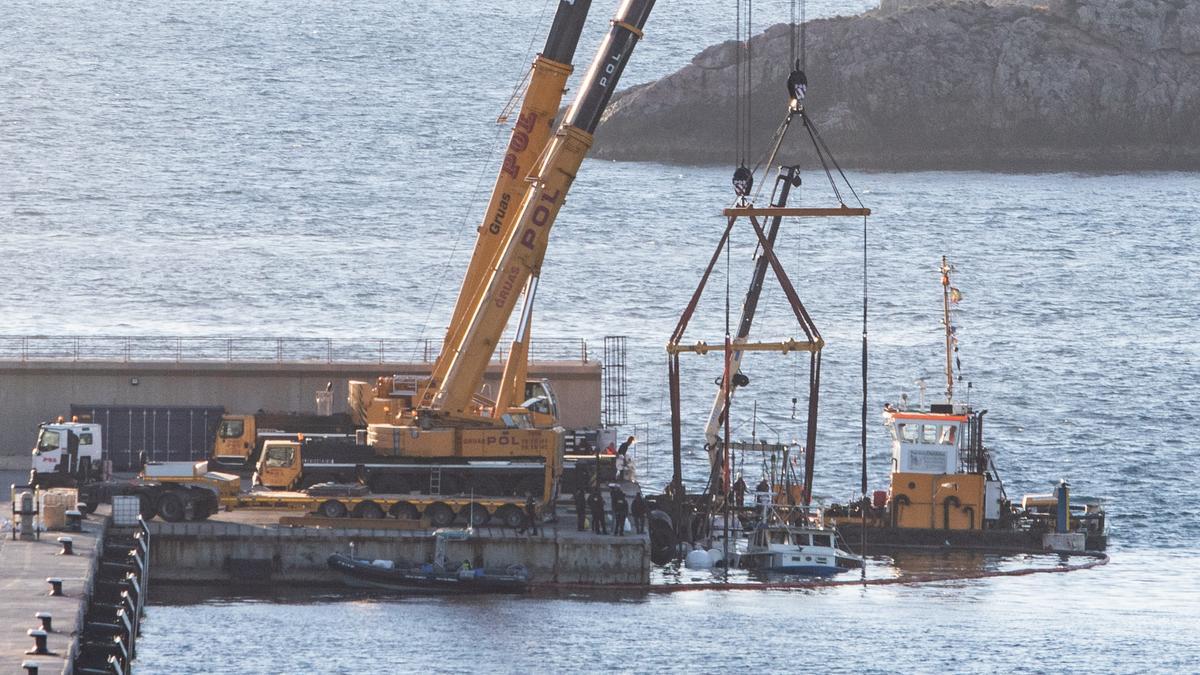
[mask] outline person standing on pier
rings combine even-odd
[[[595,534],[607,534],[607,527],[605,521],[605,510],[604,501],[600,493],[598,488],[595,488],[588,499],[591,511],[592,523],[592,532]]]
[[[587,509],[588,508],[587,499],[582,483],[576,489],[573,495],[577,521],[577,531],[585,531],[585,524]]]
[[[641,493],[640,490],[635,496],[632,502],[631,509],[631,513],[637,534],[644,534],[646,521],[646,517],[648,512],[648,505]]]
[[[619,485],[614,485],[610,492],[614,523],[613,534],[617,536],[623,536],[628,512],[628,504],[625,496]]]
[[[538,521],[537,506],[532,494],[528,494],[525,505],[525,511],[530,530],[530,534],[534,536],[538,535]]]

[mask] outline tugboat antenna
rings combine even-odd
[[[945,356],[946,404],[952,404],[954,391],[953,372],[953,355],[952,342],[954,338],[950,317],[951,288],[949,275],[952,268],[943,254],[940,267],[943,290],[943,302],[945,342],[946,352]]]

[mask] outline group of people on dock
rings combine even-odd
[[[639,490],[630,502],[619,484],[611,484],[609,500],[611,506],[613,523],[612,534],[616,536],[624,536],[626,521],[631,517],[636,534],[644,534],[648,512],[648,504]],[[594,534],[610,534],[606,517],[606,507],[604,498],[598,485],[594,487],[588,494],[582,486],[578,486],[574,494],[574,501],[577,523],[577,530],[581,532],[586,531],[589,527]]]

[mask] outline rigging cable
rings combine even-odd
[[[484,161],[480,162],[475,182],[468,195],[449,254],[443,258],[433,292],[428,302],[426,315],[420,326],[417,337],[409,357],[409,361],[416,361],[419,353],[425,346],[425,333],[428,327],[453,259],[459,249],[468,220],[473,213],[483,186],[484,180],[495,170],[492,163],[500,149],[509,116],[523,98],[533,73],[533,67],[529,66],[503,106],[497,118],[492,137],[488,145]],[[540,31],[531,31],[531,39],[525,51],[522,63],[529,63],[535,48],[536,37]],[[545,24],[546,13],[550,4],[550,0],[545,0],[534,25],[541,26]]]
[[[868,233],[867,216],[863,215],[863,219],[862,300],[862,328],[861,381],[862,390],[861,413],[861,461],[862,465],[861,482],[862,501],[861,506],[861,543],[860,554],[863,559],[862,568],[862,579],[866,580],[866,519],[868,482],[867,467],[867,430],[868,408],[868,254]]]

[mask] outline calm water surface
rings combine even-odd
[[[333,595],[234,597],[161,590],[138,651],[144,672],[328,672],[498,670],[715,670],[741,667],[845,671],[1200,671],[1200,507],[1196,433],[1200,403],[1200,268],[1196,174],[1122,175],[851,174],[870,208],[870,395],[873,411],[927,377],[935,393],[941,352],[936,264],[943,252],[955,260],[964,300],[956,317],[972,402],[989,409],[989,437],[1011,495],[1043,490],[1065,475],[1080,493],[1110,497],[1114,561],[1095,571],[912,586],[759,593],[702,592],[648,597],[413,599]],[[0,26],[0,293],[5,333],[438,337],[448,315],[505,136],[492,122],[542,39],[553,3],[511,0],[492,3],[207,3],[179,0],[144,5],[8,2]],[[537,335],[564,337],[630,336],[630,422],[645,426],[639,454],[644,484],[659,488],[668,477],[664,344],[719,236],[730,170],[586,161],[556,227],[538,295]],[[825,339],[817,492],[842,501],[857,489],[862,222],[789,223],[778,250]],[[629,85],[675,71],[701,47],[733,36],[729,7],[661,0],[624,80]],[[801,434],[804,412],[791,409],[807,378],[802,361],[762,356],[743,367],[753,380],[734,415],[737,437],[751,436],[751,401],[758,403],[757,437],[789,441]],[[715,343],[723,337],[726,279],[736,309],[753,253],[749,231],[735,233],[728,277],[720,265],[689,336]],[[711,355],[684,361],[689,481],[705,474],[698,439],[720,363]],[[755,330],[763,338],[794,336],[780,292],[766,291]],[[873,487],[886,484],[887,441],[872,412],[869,442]],[[614,3],[596,2],[579,61],[590,58]],[[798,199],[808,206],[829,203],[819,175],[809,175]],[[787,2],[755,8],[759,25],[787,18]],[[809,14],[857,11],[866,5],[813,1]],[[879,561],[871,574],[890,575],[908,563]]]

